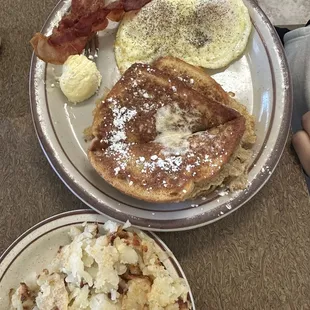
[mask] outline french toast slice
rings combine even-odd
[[[246,130],[241,143],[248,148],[256,142],[255,125],[254,117],[247,111],[246,107],[232,97],[211,77],[202,68],[191,65],[178,58],[168,56],[166,57],[162,57],[155,61],[152,66],[159,69],[172,76],[182,81],[187,85],[195,90],[207,98],[218,102],[234,109],[246,118]]]
[[[237,111],[219,103],[211,97],[204,96],[179,79],[172,76],[152,66],[140,64],[134,64],[125,73],[102,102],[96,107],[92,129],[94,139],[88,153],[89,160],[97,172],[109,183],[123,193],[142,200],[161,203],[183,201],[201,193],[210,190],[213,185],[212,180],[217,180],[225,165],[229,164],[239,146],[245,131],[245,118]]]
[[[160,58],[153,63],[153,66],[182,81],[187,85],[191,87],[206,97],[222,103],[223,104],[236,110],[245,118],[245,125],[246,129],[242,138],[240,145],[234,153],[228,164],[226,164],[217,177],[213,179],[209,182],[210,190],[214,189],[224,183],[227,184],[230,190],[240,190],[246,188],[248,181],[248,170],[253,153],[252,146],[256,140],[254,117],[248,112],[247,108],[232,97],[211,77],[201,68],[193,66],[177,58],[168,56]],[[196,187],[196,192],[192,195],[200,195],[204,190],[203,186],[200,188]]]

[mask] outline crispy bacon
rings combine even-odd
[[[95,32],[105,29],[108,25],[108,19],[115,21],[119,21],[123,16],[124,12],[126,12],[140,9],[151,0],[119,0],[106,5],[104,0],[72,0],[71,8],[71,12],[64,16],[57,27],[54,28],[51,36],[47,37],[40,33],[36,33],[30,42],[36,55],[45,62],[56,64],[63,64],[70,55],[81,54],[86,45],[88,40],[92,37]]]
[[[112,11],[108,14],[107,19],[112,21],[119,22],[123,17],[125,13],[126,12],[122,9],[118,10],[116,10]]]
[[[67,59],[71,55],[80,54],[83,50],[88,40],[88,37],[81,38],[83,37],[78,38],[73,41],[57,46],[50,43],[48,37],[46,37],[40,33],[36,33],[30,42],[34,49],[35,54],[44,61],[48,63],[59,64],[63,64]]]
[[[78,15],[84,15],[90,12],[93,12],[97,10],[99,8],[98,7],[106,5],[104,0],[91,0],[93,1],[87,0],[72,0],[71,7],[71,13]]]
[[[140,9],[145,5],[151,1],[152,0],[126,0],[122,0],[121,2],[124,8],[125,13],[126,12],[135,10],[139,10]]]

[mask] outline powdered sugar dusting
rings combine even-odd
[[[120,107],[119,103],[112,98],[110,98],[106,101],[110,103],[110,108],[113,114],[113,122],[114,128],[105,142],[109,144],[109,147],[105,150],[106,155],[110,156],[114,156],[120,162],[120,166],[114,169],[116,176],[122,168],[124,171],[127,165],[123,160],[129,155],[129,147],[126,141],[127,138],[126,133],[126,129],[127,123],[131,120],[136,116],[137,112],[136,110],[129,109],[126,107]]]
[[[142,173],[146,173],[153,172],[157,169],[168,172],[177,172],[181,170],[182,166],[183,160],[181,156],[168,156],[164,158],[161,158],[156,155],[152,155],[150,161],[141,160],[141,156],[136,162],[138,164],[142,166]]]

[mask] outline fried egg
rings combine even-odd
[[[149,63],[162,56],[172,56],[177,57],[193,65],[200,66],[205,68],[216,69],[226,66],[241,55],[246,47],[251,30],[251,20],[247,9],[242,0],[153,0],[138,12],[130,12],[125,15],[120,25],[116,36],[115,49],[116,60],[121,74],[135,62]]]

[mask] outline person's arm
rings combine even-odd
[[[304,27],[286,33],[284,37],[284,42],[285,50],[292,77],[293,86],[294,104],[293,108],[292,129],[294,134],[292,142],[298,156],[306,174],[310,177],[310,111],[310,85],[310,26]],[[308,182],[310,182],[310,178],[308,178]]]
[[[297,132],[293,137],[293,138],[292,142],[301,163],[307,175],[310,176],[310,112],[307,112],[302,118],[302,122],[303,130]]]

